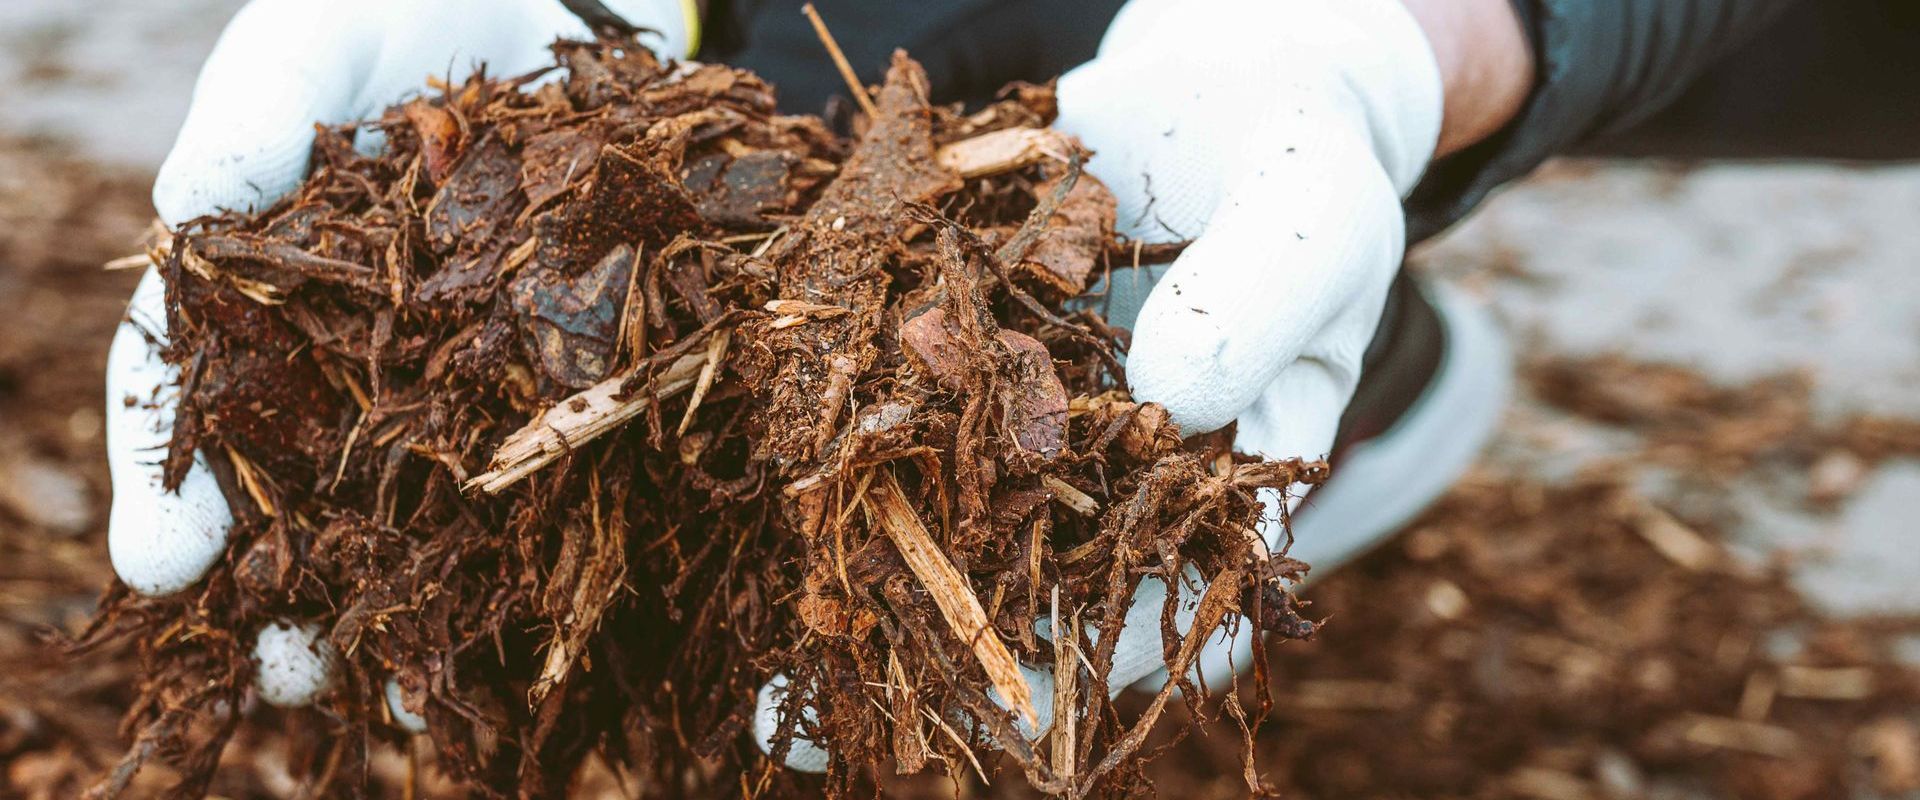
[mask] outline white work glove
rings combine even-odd
[[[1402,200],[1422,175],[1436,147],[1442,119],[1442,79],[1421,27],[1397,0],[1133,0],[1107,31],[1096,58],[1061,78],[1057,127],[1076,136],[1096,153],[1086,167],[1117,196],[1120,232],[1146,242],[1195,240],[1153,289],[1140,311],[1126,365],[1135,398],[1164,404],[1186,434],[1203,433],[1238,420],[1237,449],[1273,459],[1327,455],[1404,252]],[[1121,636],[1109,685],[1117,689],[1165,668],[1157,622],[1165,584],[1144,581]],[[1229,678],[1228,654],[1246,650],[1254,635],[1242,624],[1237,644],[1218,636],[1204,651],[1198,670],[1216,687]],[[762,691],[756,732],[764,748],[777,723],[778,681]],[[796,742],[786,762],[797,769],[822,770],[826,753],[809,742]],[[1278,547],[1280,503],[1298,501],[1267,491],[1263,533],[1270,547]],[[1050,672],[1029,670],[1036,706],[1052,699]],[[1183,631],[1200,593],[1183,587]]]
[[[152,201],[169,227],[225,209],[258,211],[297,187],[305,176],[315,123],[338,124],[372,118],[437,77],[459,82],[483,65],[491,75],[519,75],[552,62],[549,46],[557,37],[590,37],[587,26],[555,0],[255,0],[236,13],[200,72],[187,118],[155,182]],[[200,453],[176,495],[162,490],[160,468],[173,420],[175,378],[148,337],[165,340],[164,286],[156,270],[148,270],[110,350],[107,371],[108,456],[114,492],[109,532],[109,556],[121,580],[143,596],[175,593],[195,583],[223,553],[232,517]],[[266,627],[256,643],[260,694],[271,703],[304,705],[325,685],[331,656],[313,624]],[[698,20],[693,0],[603,0],[608,9],[634,25],[659,32],[649,41],[662,56],[684,57],[697,45]]]

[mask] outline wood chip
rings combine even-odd
[[[1684,568],[1695,571],[1705,570],[1720,562],[1722,553],[1718,546],[1662,509],[1649,503],[1642,505],[1633,529],[1665,557]]]
[[[1537,800],[1591,800],[1599,796],[1587,782],[1574,775],[1558,770],[1534,767],[1523,767],[1516,770],[1507,777],[1506,786],[1516,795]]]
[[[1050,159],[1065,163],[1074,147],[1066,135],[1052,129],[1032,128],[1010,128],[984,134],[948,144],[938,149],[935,155],[935,162],[967,179],[1008,172]]]
[[[1076,613],[1066,627],[1062,627],[1059,609],[1059,587],[1054,586],[1050,617],[1053,623],[1053,630],[1060,633],[1054,640],[1055,649],[1053,715],[1050,725],[1050,765],[1055,773],[1070,780],[1076,773],[1075,763],[1077,738],[1077,720],[1080,712],[1076,702],[1080,664],[1079,641],[1080,621]]]
[[[1857,730],[1854,736],[1854,750],[1872,761],[1875,786],[1884,794],[1897,796],[1920,790],[1920,730],[1913,721],[1896,717],[1885,717]]]
[[[1870,668],[1860,667],[1824,668],[1804,666],[1785,666],[1780,670],[1779,691],[1781,696],[1792,698],[1839,701],[1862,700],[1874,694],[1874,674]]]
[[[847,307],[837,305],[813,303],[798,300],[784,299],[776,299],[765,304],[764,309],[769,312],[784,315],[800,315],[821,318],[841,316],[852,312]]]
[[[103,270],[112,271],[139,269],[144,269],[153,265],[153,260],[145,253],[114,258],[103,265]]]
[[[1040,721],[1032,702],[1030,688],[1018,668],[1017,661],[992,628],[977,596],[973,593],[964,576],[948,561],[903,495],[893,475],[882,472],[863,497],[875,523],[889,537],[928,592],[957,637],[970,646],[1001,698],[1032,726],[1038,728]]]
[[[269,493],[261,483],[251,462],[231,447],[227,447],[226,452],[233,469],[236,480],[255,503],[260,513],[269,518],[277,517],[279,512]]]
[[[1064,507],[1082,516],[1091,517],[1098,515],[1100,508],[1097,500],[1055,476],[1048,475],[1043,477],[1042,483],[1053,495],[1053,499]]]
[[[1744,686],[1738,708],[1738,715],[1741,719],[1753,722],[1764,722],[1770,714],[1773,703],[1778,694],[1779,684],[1778,679],[1772,672],[1763,670],[1751,674]]]
[[[1689,743],[1715,749],[1732,750],[1782,758],[1794,755],[1800,751],[1801,745],[1799,736],[1791,730],[1777,726],[1736,719],[1695,714],[1684,714],[1675,721],[1682,739]]]
[[[654,396],[664,399],[674,396],[693,387],[708,361],[706,352],[683,355],[655,377],[655,395],[637,393],[624,399],[618,399],[627,374],[610,378],[557,403],[506,439],[489,461],[489,470],[464,483],[464,490],[498,493],[588,441],[617,428],[652,405]]]
[[[1445,579],[1436,579],[1428,587],[1425,597],[1425,602],[1430,612],[1442,620],[1457,620],[1464,616],[1470,608],[1470,602],[1468,596],[1458,584]]]

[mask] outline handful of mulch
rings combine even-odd
[[[167,467],[177,481],[198,449],[213,463],[237,518],[226,558],[184,596],[153,600],[113,592],[92,637],[135,636],[145,675],[128,723],[136,744],[106,788],[158,756],[182,770],[188,794],[205,786],[245,701],[254,633],[277,620],[317,623],[338,657],[334,688],[301,718],[315,731],[290,767],[326,794],[364,784],[372,740],[398,740],[384,686],[424,721],[438,767],[488,794],[558,795],[590,759],[665,795],[819,788],[776,765],[797,736],[832,752],[827,789],[843,793],[878,771],[997,769],[985,753],[1004,751],[1035,788],[1082,795],[1126,790],[1171,687],[1131,724],[1112,711],[1108,678],[1123,617],[1141,581],[1210,580],[1187,637],[1174,630],[1179,591],[1168,593],[1161,634],[1172,674],[1184,676],[1207,634],[1244,621],[1295,636],[1310,632],[1287,588],[1304,567],[1259,541],[1257,490],[1320,480],[1323,465],[1236,460],[1218,436],[1185,445],[1161,408],[1129,401],[1115,353],[1125,333],[1065,304],[1108,267],[1155,251],[1115,240],[1113,197],[1080,169],[1079,145],[1050,130],[1052,91],[1021,85],[977,114],[929,106],[922,68],[900,54],[850,141],[812,117],[780,116],[767,82],[727,66],[663,64],[632,42],[557,43],[560,78],[475,79],[386,112],[382,155],[356,154],[352,128],[321,128],[308,183],[266,212],[195,220],[163,248],[172,339],[166,358],[182,367],[182,398]],[[749,737],[757,689],[778,674],[788,678],[777,758],[767,759]],[[1058,670],[1052,698],[1032,698],[1016,662]],[[1196,710],[1203,690],[1180,680]]]

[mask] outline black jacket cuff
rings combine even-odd
[[[1781,10],[1801,0],[1511,0],[1534,51],[1537,72],[1534,89],[1518,117],[1495,136],[1432,165],[1406,202],[1409,243],[1436,235],[1468,213],[1499,186],[1525,175],[1549,157],[1593,137],[1624,129],[1646,119],[1675,98],[1703,70],[1757,32]]]

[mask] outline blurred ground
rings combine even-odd
[[[1531,357],[1614,353],[1633,359],[1683,365],[1723,384],[1789,374],[1808,382],[1812,414],[1827,423],[1856,414],[1920,417],[1920,280],[1912,271],[1920,235],[1910,216],[1920,205],[1920,167],[1908,165],[1864,167],[1810,164],[1680,166],[1663,164],[1581,162],[1552,165],[1422,252],[1418,261],[1490,298]],[[1856,477],[1863,491],[1833,514],[1810,515],[1757,476],[1742,476],[1729,490],[1742,508],[1740,521],[1727,529],[1733,545],[1752,556],[1805,554],[1794,577],[1822,606],[1838,613],[1920,613],[1920,549],[1909,547],[1906,500],[1920,488],[1916,462],[1900,461]],[[1562,470],[1611,445],[1599,431],[1584,431],[1556,447]],[[1848,472],[1854,465],[1833,459],[1827,470]]]
[[[1410,530],[1343,572],[1313,577],[1309,595],[1333,621],[1318,641],[1274,649],[1274,721],[1261,731],[1258,771],[1296,797],[1765,798],[1920,797],[1920,557],[1909,510],[1920,484],[1920,281],[1911,272],[1920,244],[1920,166],[1558,164],[1492,202],[1468,224],[1415,255],[1418,265],[1489,300],[1515,333],[1523,363],[1522,395],[1482,467]],[[0,3],[0,270],[0,650],[0,796],[68,797],[121,752],[113,721],[127,697],[124,653],[63,662],[39,642],[45,629],[73,630],[109,577],[103,543],[106,500],[99,377],[107,340],[135,274],[101,272],[100,263],[127,253],[149,219],[144,188],[177,127],[197,64],[236,1]],[[1153,776],[1169,796],[1237,796],[1245,792],[1234,728],[1217,725],[1175,747]],[[232,748],[222,794],[292,798],[283,765],[305,751],[275,730],[324,730],[325,720],[266,718]],[[925,795],[1008,793],[1006,782],[911,780],[894,788]],[[398,791],[409,775],[404,756],[376,758],[381,783]]]

